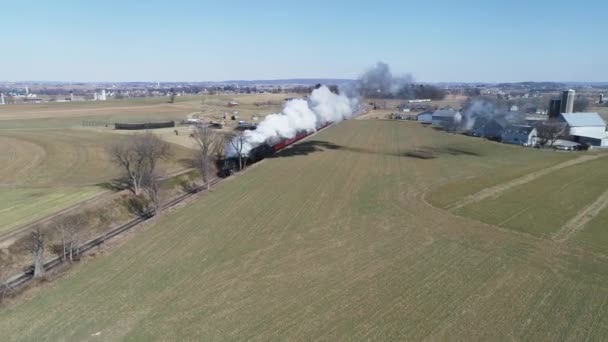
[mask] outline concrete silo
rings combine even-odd
[[[563,91],[561,101],[561,113],[572,113],[573,111],[574,102],[575,96],[575,90],[569,89],[570,90]]]

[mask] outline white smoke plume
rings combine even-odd
[[[462,111],[463,119],[463,128],[466,130],[470,130],[474,128],[475,124],[478,120],[483,120],[482,123],[485,123],[493,119],[503,119],[509,122],[516,123],[520,123],[524,118],[523,114],[509,111],[507,106],[494,103],[486,99],[474,99],[466,103]]]
[[[246,155],[253,148],[268,141],[271,142],[283,138],[293,138],[298,132],[303,131],[314,132],[318,127],[330,122],[337,122],[352,117],[358,108],[358,99],[353,97],[349,97],[343,94],[336,94],[330,91],[328,87],[322,85],[320,88],[313,90],[308,100],[300,99],[295,99],[288,101],[283,109],[280,113],[272,114],[265,117],[263,121],[259,123],[256,129],[244,132],[246,140],[242,152]],[[227,155],[233,156],[237,153],[232,146],[228,143],[227,148]]]
[[[404,98],[410,98],[414,97],[413,90],[413,78],[409,73],[401,76],[394,76],[388,64],[383,62],[378,62],[375,66],[365,71],[357,81],[358,91],[364,96],[373,98],[375,97],[379,98],[396,96]]]

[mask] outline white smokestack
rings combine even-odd
[[[310,132],[314,131],[319,127],[328,122],[337,122],[351,117],[358,107],[358,100],[354,98],[350,98],[342,94],[339,95],[332,92],[325,85],[314,90],[308,100],[296,99],[288,101],[282,111],[282,112],[266,116],[262,122],[260,122],[255,130],[245,132],[246,142],[242,153],[247,154],[253,148],[267,141],[282,138],[293,138],[299,131],[306,131]],[[228,156],[234,156],[235,152],[229,143],[227,149]]]

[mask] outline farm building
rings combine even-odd
[[[444,128],[452,128],[457,125],[459,125],[462,120],[462,116],[459,112],[454,110],[450,108],[442,109],[435,111],[432,115],[432,125],[437,127]]]
[[[504,118],[480,118],[475,121],[472,131],[471,130],[472,135],[496,141],[501,140],[502,133],[509,124]]]
[[[416,118],[417,121],[423,124],[431,124],[432,122],[432,120],[433,112],[427,111],[428,112],[424,112],[417,115]]]
[[[608,135],[606,123],[600,116],[599,113],[591,112],[589,113],[563,113],[560,115],[560,119],[567,124],[567,130],[565,135],[570,136],[573,141],[586,144],[590,146],[604,147],[608,147]]]
[[[501,136],[501,140],[503,143],[520,145],[527,146],[536,146],[538,142],[537,141],[537,136],[538,136],[536,128],[526,125],[508,125],[502,132]]]

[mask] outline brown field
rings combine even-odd
[[[537,233],[537,226],[545,228],[542,214],[527,229],[481,222],[484,218],[461,216],[442,208],[493,186],[516,184],[499,192],[504,205],[538,203],[521,188],[543,189],[543,181],[550,185],[553,174],[540,176],[525,183],[513,180],[570,161],[579,155],[526,149],[440,132],[413,123],[377,120],[351,120],[329,128],[221,184],[210,194],[161,218],[114,251],[79,266],[55,283],[36,290],[0,311],[0,329],[5,340],[281,340],[535,340],[608,340],[608,259],[605,248],[586,248],[584,242],[607,238],[595,221],[564,242]],[[558,210],[561,198],[546,188],[545,205],[537,204],[536,212]],[[602,157],[555,170],[576,174],[594,163],[603,163]],[[596,183],[582,183],[556,190],[568,193]],[[581,203],[575,202],[567,213],[575,214]],[[595,219],[606,218],[604,210]],[[593,202],[589,195],[580,199]]]

